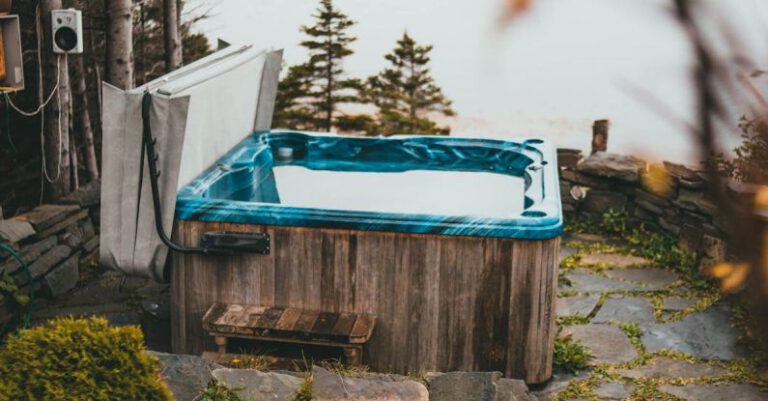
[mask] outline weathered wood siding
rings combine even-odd
[[[266,231],[272,238],[272,255],[240,255],[227,256],[174,255],[172,271],[172,335],[174,352],[198,354],[215,348],[213,341],[202,329],[202,316],[214,302],[261,304],[336,312],[367,313],[377,316],[377,326],[366,349],[364,362],[374,370],[404,374],[411,372],[468,370],[500,371],[511,377],[534,383],[545,381],[551,376],[559,238],[548,240],[520,240],[280,227],[178,221],[174,236],[183,244],[196,245],[201,235],[208,231]]]

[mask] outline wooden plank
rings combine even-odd
[[[293,328],[292,331],[299,332],[308,332],[311,330],[318,318],[319,313],[312,311],[303,311]]]
[[[278,322],[275,325],[275,330],[286,331],[291,331],[302,314],[302,310],[294,308],[286,308]]]
[[[273,329],[281,317],[285,308],[274,307],[272,308],[268,308],[255,323],[250,326],[260,330],[269,330]]]
[[[330,335],[340,314],[327,312],[323,312],[318,314],[318,318],[310,331],[312,336],[320,336],[323,338],[330,338],[329,334]]]
[[[374,317],[367,315],[360,315],[357,319],[350,333],[350,343],[363,343],[367,342],[370,338],[372,334],[376,321]]]
[[[353,327],[356,321],[358,316],[356,314],[348,313],[339,314],[337,321],[329,333],[335,337],[347,339],[346,341],[348,341]]]

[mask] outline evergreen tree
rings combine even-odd
[[[308,94],[310,93],[311,85],[309,70],[309,66],[305,64],[302,64],[290,67],[285,77],[280,81],[278,95],[276,99],[274,120],[272,125],[276,128],[288,128],[301,130],[314,129],[317,125],[317,123],[313,109],[308,105]]]
[[[438,113],[448,116],[456,115],[451,108],[452,102],[446,98],[439,87],[435,84],[428,67],[432,46],[420,46],[405,32],[393,52],[384,57],[392,64],[378,75],[368,79],[367,98],[379,108],[378,124],[372,134],[388,135],[401,134],[427,134],[448,135],[449,128],[439,128],[436,123],[429,119],[429,114]]]
[[[309,60],[305,64],[293,67],[281,82],[278,98],[277,125],[285,125],[291,128],[307,128],[329,131],[335,125],[338,105],[342,103],[353,103],[361,101],[357,92],[364,86],[358,79],[343,79],[344,72],[342,64],[343,59],[354,53],[349,46],[357,39],[346,32],[356,23],[332,5],[332,0],[322,0],[315,16],[315,23],[310,26],[302,26],[301,31],[308,35],[309,39],[299,43],[309,51]]]

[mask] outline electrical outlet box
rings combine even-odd
[[[52,15],[53,49],[54,53],[61,54],[82,54],[84,49],[83,40],[82,13],[80,10],[71,9],[51,10]]]
[[[0,34],[2,34],[2,59],[5,69],[5,77],[0,79],[0,91],[10,92],[11,91],[22,91],[25,87],[24,72],[19,17],[16,15],[2,15],[0,18]]]

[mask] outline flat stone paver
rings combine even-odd
[[[635,389],[635,386],[631,384],[605,382],[600,384],[594,389],[594,394],[601,400],[623,400],[631,396]]]
[[[604,272],[608,277],[630,281],[642,284],[652,290],[660,290],[668,288],[672,284],[679,280],[679,276],[669,270],[658,268],[648,268],[636,269],[622,269],[608,270]]]
[[[581,380],[587,378],[589,372],[582,371],[574,374],[559,372],[555,372],[550,380],[545,385],[534,390],[531,393],[538,398],[539,401],[547,401],[555,397],[560,392],[566,389],[572,380]]]
[[[663,309],[666,311],[683,311],[696,304],[697,301],[695,299],[691,299],[680,297],[665,297]]]
[[[606,300],[595,317],[591,322],[596,323],[621,322],[644,323],[655,321],[654,310],[653,304],[646,297],[612,297]]]
[[[681,378],[686,379],[721,376],[727,374],[728,370],[724,368],[704,363],[693,363],[686,361],[676,360],[665,357],[657,357],[649,362],[645,365],[631,369],[619,369],[614,372],[624,377],[636,379],[645,378]]]
[[[732,327],[729,306],[724,302],[715,305],[705,311],[692,314],[679,321],[660,324],[647,324],[641,326],[643,333],[642,342],[647,351],[652,352],[663,349],[669,349],[686,353],[705,360],[730,360],[744,355],[743,351],[736,342],[741,334],[736,328]]]
[[[596,294],[592,295],[582,296],[565,297],[557,298],[556,309],[558,318],[559,317],[578,315],[583,316],[588,316],[593,311],[600,299],[600,295]]]
[[[585,269],[576,269],[567,273],[566,276],[571,282],[571,286],[561,286],[560,289],[582,292],[599,292],[627,290],[645,290],[648,288],[638,284],[624,282],[598,276]]]
[[[768,394],[758,387],[750,384],[732,383],[725,384],[715,385],[692,384],[683,386],[663,385],[658,387],[660,391],[671,394],[682,399],[694,401],[753,401],[768,400]]]
[[[600,363],[617,364],[628,362],[639,356],[636,350],[622,330],[615,326],[607,324],[590,324],[588,325],[568,326],[563,328],[563,334],[571,334],[573,339],[579,342],[591,350],[594,357],[592,363],[596,364]]]
[[[647,259],[637,256],[612,253],[594,253],[582,257],[579,261],[581,265],[588,266],[603,265],[607,267],[618,268],[624,268],[649,265],[651,262]]]

